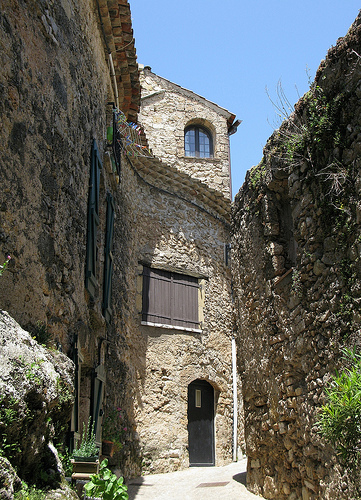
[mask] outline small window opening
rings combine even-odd
[[[203,127],[191,125],[185,129],[184,142],[185,156],[192,157],[209,158],[213,156],[213,144],[212,137],[209,131]]]
[[[201,408],[201,390],[197,389],[195,391],[195,407],[200,408]]]

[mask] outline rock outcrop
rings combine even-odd
[[[39,344],[11,318],[7,312],[0,310],[0,438],[2,453],[16,469],[19,477],[28,483],[56,487],[61,483],[62,470],[53,442],[57,440],[64,431],[69,420],[73,402],[73,391],[74,369],[72,361],[58,350],[50,350]],[[0,467],[2,473],[10,468],[1,460]]]
[[[14,492],[20,489],[21,485],[21,481],[16,472],[14,468],[11,464],[9,460],[4,457],[0,457],[0,500],[10,500],[13,498]]]

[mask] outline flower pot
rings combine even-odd
[[[88,463],[90,462],[94,463],[98,461],[98,455],[87,457],[82,457],[74,455],[72,461],[77,463],[88,462]]]
[[[114,453],[115,449],[115,447],[114,442],[106,440],[103,440],[102,443],[102,455],[105,456],[112,457]]]

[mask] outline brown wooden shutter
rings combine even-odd
[[[199,287],[197,278],[190,276],[173,273],[173,296],[172,319],[172,324],[176,326],[181,326],[191,328],[199,328],[198,313],[198,289]]]
[[[198,311],[198,279],[190,276],[162,270],[152,269],[148,267],[143,267],[143,296],[142,321],[188,328],[199,328]]]
[[[164,324],[171,324],[171,273],[166,271],[153,269],[145,267],[143,274],[143,321]]]

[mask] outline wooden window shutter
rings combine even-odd
[[[166,271],[153,269],[144,266],[143,273],[143,309],[142,320],[149,322],[163,324],[171,324],[171,273]]]
[[[88,202],[87,240],[86,266],[85,285],[91,297],[94,298],[97,285],[96,271],[97,265],[97,230],[99,223],[99,197],[100,173],[102,166],[97,145],[94,139],[91,152],[91,163],[90,178]]]
[[[169,325],[195,329],[199,328],[198,309],[198,291],[199,287],[197,278],[190,276],[147,267],[143,267],[143,294],[142,321],[152,323]]]
[[[116,122],[115,113],[113,113],[113,133],[112,148],[115,161],[116,169],[120,182],[121,174],[121,163],[122,155],[121,146],[122,144],[121,139],[121,135],[120,133]]]
[[[113,248],[114,216],[114,203],[112,195],[108,192],[107,197],[107,204],[106,227],[105,255],[104,270],[103,300],[103,314],[108,324],[110,321],[112,316],[111,303],[112,279],[113,265],[113,256],[112,252]]]
[[[189,328],[199,328],[198,311],[198,291],[199,287],[197,278],[190,276],[173,273],[173,298],[172,325],[181,326]]]

